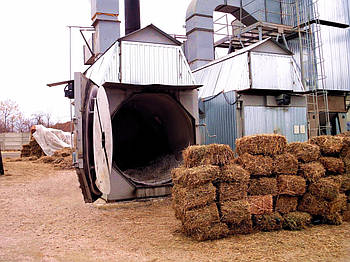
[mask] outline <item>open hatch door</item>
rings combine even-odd
[[[106,93],[104,87],[99,87],[80,73],[75,73],[74,82],[74,95],[75,115],[74,119],[75,131],[75,154],[76,156],[75,165],[82,193],[84,197],[84,201],[89,203],[93,202],[102,196],[102,194],[109,194],[110,190],[110,177],[112,162],[112,152],[113,148],[112,129],[108,102]]]
[[[104,87],[99,87],[95,101],[94,105],[93,132],[93,143],[94,163],[96,175],[96,180],[95,182],[98,189],[104,194],[109,194],[111,189],[110,188],[110,177],[112,165],[112,152],[113,148],[112,129],[109,107],[108,99]]]

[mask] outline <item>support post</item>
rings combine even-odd
[[[258,27],[259,37],[259,41],[262,41],[263,39],[263,31],[261,26]]]
[[[1,144],[0,147],[0,175],[4,175],[4,171],[2,158],[1,149]]]

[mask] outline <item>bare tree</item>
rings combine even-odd
[[[15,128],[16,132],[29,132],[32,125],[32,124],[31,120],[25,117],[24,116],[22,112],[21,111],[18,115],[17,120],[15,124]]]
[[[52,121],[51,123],[52,117],[51,112],[50,114],[49,112],[44,115],[44,116],[46,120],[46,127],[51,127],[52,125]]]
[[[0,102],[0,114],[1,122],[0,131],[4,132],[8,132],[11,131],[11,127],[10,126],[14,123],[16,115],[20,112],[19,111],[17,103],[13,101],[8,99],[9,100],[1,101]]]
[[[34,114],[32,114],[32,119],[33,125],[43,125],[45,124],[44,117],[45,119],[45,114],[42,112],[38,112]]]

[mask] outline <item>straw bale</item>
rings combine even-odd
[[[67,157],[72,155],[72,149],[68,147],[61,149],[54,152],[53,157],[59,158],[60,157]]]
[[[220,166],[230,164],[234,159],[234,153],[231,148],[227,145],[217,144],[211,144],[209,145],[200,145],[190,146],[186,148],[183,152],[184,166],[187,167],[192,167],[204,165],[218,165]]]
[[[172,200],[172,207],[174,211],[175,214],[175,218],[179,220],[182,220],[184,218],[185,212],[185,211],[181,205],[177,204],[177,203],[173,198]]]
[[[24,144],[23,146],[22,144],[22,149],[29,150],[30,150],[30,147],[32,147],[28,144]]]
[[[239,156],[238,161],[240,165],[252,175],[255,176],[269,176],[273,174],[274,164],[274,162],[272,158],[268,156],[256,155],[252,155],[248,153],[242,154],[244,155]]]
[[[319,146],[321,151],[321,154],[325,156],[334,156],[339,155],[342,149],[343,145],[343,139],[342,137],[323,135],[325,136],[320,136],[311,138],[309,141],[311,144],[315,144]]]
[[[284,229],[293,230],[300,230],[304,229],[311,224],[312,218],[312,216],[308,213],[304,212],[300,212],[296,211],[298,212],[293,212],[286,214],[283,216],[284,220],[283,227]]]
[[[298,202],[298,197],[297,197],[281,195],[277,197],[277,198],[275,206],[275,211],[282,213],[280,214],[285,214],[296,211],[297,210]]]
[[[305,178],[308,182],[315,182],[319,180],[321,178],[325,176],[326,172],[326,171],[323,165],[319,162],[311,162],[309,163],[300,164],[299,167],[299,175],[300,175]]]
[[[348,210],[347,209],[347,196],[344,194],[339,194],[337,198],[330,202],[328,206],[328,211],[327,215],[333,214],[339,212]]]
[[[343,194],[339,194],[337,198],[331,201],[326,200],[313,195],[310,193],[306,193],[303,197],[298,207],[298,210],[301,211],[307,212],[313,215],[320,215],[324,217],[327,216],[343,211],[346,209],[346,196]]]
[[[314,183],[312,183],[309,187],[309,192],[314,195],[320,197],[318,198],[323,198],[327,200],[333,200],[337,198],[339,194],[340,184],[336,182],[331,178],[323,178],[318,181]]]
[[[229,233],[230,235],[243,234],[249,234],[253,232],[253,227],[252,220],[250,217],[248,220],[248,218],[244,220],[241,223],[237,224],[228,224],[229,229]]]
[[[343,221],[345,221],[350,222],[350,203],[347,203],[346,209],[342,212]]]
[[[229,233],[229,231],[228,226],[224,223],[214,223],[214,224],[207,226],[200,227],[189,231],[185,231],[186,234],[192,238],[197,241],[201,241],[212,240],[218,239],[226,237]]]
[[[184,212],[184,218],[182,219],[183,225],[184,228],[186,232],[191,232],[195,229],[201,229],[209,227],[214,224],[220,222],[219,212],[218,211],[217,206],[215,203],[211,203],[213,204],[204,207],[191,210]]]
[[[250,174],[244,169],[240,166],[235,164],[230,164],[232,165],[228,165],[221,167],[221,171],[219,175],[219,180],[222,182],[232,182],[247,183],[249,182]]]
[[[176,185],[173,187],[172,194],[173,200],[185,210],[188,210],[200,207],[202,207],[214,202],[216,199],[216,188],[210,183],[203,185],[193,189],[190,189],[186,188]]]
[[[260,177],[262,178],[252,179],[250,180],[248,190],[248,195],[277,195],[278,193],[277,180],[276,178]]]
[[[219,201],[234,200],[239,200],[243,199],[247,197],[248,184],[244,183],[232,182],[234,183],[220,183],[218,186]]]
[[[31,146],[28,144],[24,144],[26,145],[22,145],[21,153],[20,157],[22,158],[23,157],[29,157],[31,153]]]
[[[302,198],[297,210],[309,213],[313,215],[322,215],[324,214],[326,209],[327,209],[328,202],[326,200],[320,199],[310,193],[306,193]]]
[[[191,168],[180,167],[172,170],[172,175],[173,183],[176,184],[183,186],[183,187],[194,188],[204,184],[206,184],[213,181],[217,178],[220,171],[219,167],[211,165],[202,165],[204,166],[200,166]]]
[[[296,157],[289,153],[283,153],[285,154],[278,155],[274,157],[274,173],[280,175],[296,175],[298,171],[298,161]]]
[[[343,140],[343,147],[340,156],[344,163],[344,168],[346,173],[350,173],[350,137],[345,137]]]
[[[272,231],[281,230],[283,225],[283,218],[278,212],[274,212],[270,214],[260,215],[254,215],[253,217],[253,221],[254,229],[260,231],[265,231],[269,232]]]
[[[225,223],[234,224],[239,224],[243,221],[246,220],[251,219],[251,216],[249,203],[245,200],[239,200],[237,201],[228,201],[222,202],[220,203],[221,209],[221,221]]]
[[[38,143],[36,141],[34,138],[32,138],[29,143],[31,149],[31,153],[30,156],[37,156],[39,159],[41,156],[45,156],[45,154]]]
[[[344,173],[344,163],[341,158],[329,157],[322,157],[321,156],[320,161],[324,166],[328,174],[340,174]]]
[[[334,225],[341,225],[343,222],[343,218],[340,213],[335,213],[333,214],[328,215],[324,217],[323,216],[322,222],[323,224]]]
[[[305,163],[315,161],[319,159],[320,155],[320,150],[319,146],[307,143],[308,142],[292,142],[294,143],[289,143],[286,148],[286,152],[287,152],[293,155],[300,161]]]
[[[268,214],[273,212],[273,199],[272,195],[267,195],[263,196],[249,196],[247,199],[250,205],[250,208],[251,214],[255,215],[259,215]]]
[[[342,214],[343,221],[350,222],[350,211],[344,211]]]
[[[282,175],[277,178],[277,179],[279,194],[295,196],[301,195],[305,193],[306,189],[306,183],[305,179],[299,176],[286,175]]]
[[[350,131],[347,131],[340,134],[335,135],[338,137],[350,137]]]
[[[345,193],[350,191],[350,174],[344,174],[342,175],[332,176],[328,177],[334,180],[333,181],[339,184],[340,188],[340,193]]]
[[[272,156],[284,153],[285,148],[287,144],[287,140],[284,136],[276,134],[265,134],[261,135],[256,135],[243,137],[236,140],[236,148],[238,155],[243,155],[244,153],[248,153],[254,155],[268,155]]]

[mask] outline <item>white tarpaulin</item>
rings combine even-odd
[[[71,136],[69,132],[64,132],[60,130],[49,128],[47,128],[41,125],[36,125],[35,128],[36,130],[33,134],[34,139],[35,139],[42,149],[46,155],[51,156],[55,153],[54,152],[67,147],[71,147]]]

